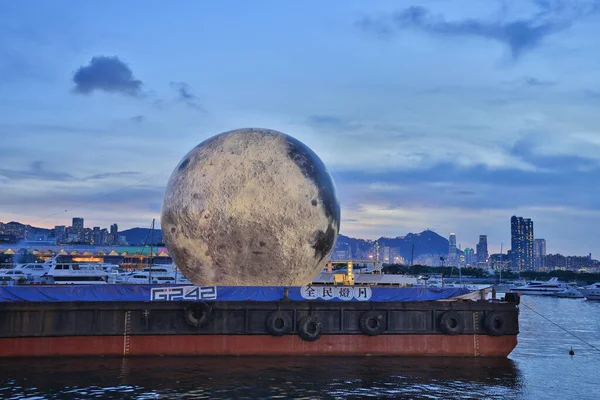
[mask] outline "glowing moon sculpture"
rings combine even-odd
[[[179,163],[170,177],[163,200],[161,226],[164,240],[177,266],[195,285],[303,285],[309,283],[327,263],[336,242],[340,224],[340,208],[333,181],[324,164],[312,150],[296,139],[277,131],[265,129],[239,129],[214,136],[195,147]]]

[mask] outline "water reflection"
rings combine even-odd
[[[340,358],[306,357],[287,358],[263,357],[244,358],[224,357],[199,358],[195,357],[169,358],[93,359],[74,358],[64,359],[17,359],[0,361],[0,369],[4,372],[0,381],[0,397],[14,399],[43,395],[43,398],[71,399],[82,398],[268,398],[348,398],[381,397],[436,398],[516,398],[521,390],[519,370],[511,359],[431,358]]]

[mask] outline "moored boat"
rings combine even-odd
[[[593,284],[580,289],[579,290],[582,294],[588,300],[600,300],[600,282],[597,282]]]
[[[563,290],[562,291],[553,293],[554,298],[555,297],[562,298],[582,298],[584,297],[582,293],[580,291],[573,287],[568,287]]]
[[[569,287],[568,285],[559,281],[557,277],[554,277],[547,281],[533,281],[525,285],[512,287],[509,291],[513,293],[518,293],[524,295],[544,295],[549,296],[562,291]]]

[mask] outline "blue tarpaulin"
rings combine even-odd
[[[26,285],[22,286],[0,287],[0,302],[84,302],[97,301],[106,302],[129,301],[192,301],[196,300],[211,301],[278,301],[287,298],[293,301],[364,301],[385,302],[432,301],[445,299],[470,293],[467,288],[436,288],[414,287],[402,288],[392,287],[343,286],[268,287],[258,286],[209,286],[205,287],[191,286],[111,285],[83,285],[47,286]]]

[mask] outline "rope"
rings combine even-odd
[[[600,349],[585,340],[558,324],[548,318],[535,310],[525,303],[521,301],[520,305],[521,304],[523,305],[531,311],[538,315],[559,328],[567,333],[571,335],[585,344],[589,346],[593,349],[599,352],[600,352]]]

